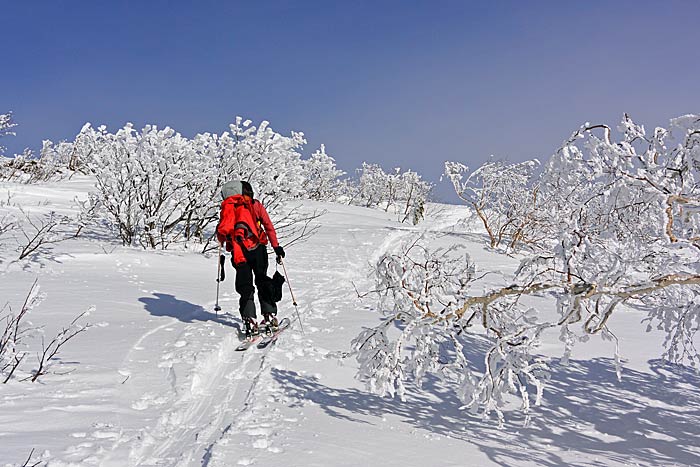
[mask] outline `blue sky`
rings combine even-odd
[[[414,169],[437,184],[445,160],[458,160],[475,167],[493,155],[515,161],[534,157],[545,158],[584,121],[617,123],[624,111],[648,127],[663,125],[673,116],[700,111],[700,1],[491,1],[244,1],[146,1],[26,1],[3,2],[0,6],[0,30],[6,43],[0,56],[0,111],[13,110],[18,134],[1,140],[11,154],[27,147],[39,149],[42,139],[71,139],[86,121],[116,129],[125,123],[169,125],[187,136],[206,131],[222,133],[237,114],[258,121],[266,118],[277,131],[303,130],[308,138],[307,155],[323,142],[342,170],[352,171],[365,161]],[[439,199],[455,200],[445,181],[435,190]]]

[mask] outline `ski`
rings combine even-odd
[[[290,326],[291,322],[288,318],[283,318],[279,323],[279,325],[276,331],[269,335],[264,336],[262,340],[256,344],[258,349],[263,349],[274,343],[279,335]]]
[[[235,351],[244,351],[251,347],[260,341],[263,337],[263,336],[259,334],[254,336],[250,337],[247,338],[236,347]]]

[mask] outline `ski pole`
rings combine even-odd
[[[287,273],[285,265],[281,257],[278,257],[278,263],[282,265],[284,273],[293,302],[298,321],[299,321],[302,334],[305,334],[299,312],[297,303],[295,298],[293,292]]]
[[[222,309],[219,305],[219,287],[220,283],[225,277],[223,270],[224,263],[226,258],[221,254],[221,250],[222,246],[219,242],[218,252],[217,265],[217,276],[216,283],[217,281],[216,298],[216,303],[214,309],[218,317],[218,312]],[[223,257],[224,261],[221,261]]]

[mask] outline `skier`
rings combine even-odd
[[[285,255],[284,249],[279,244],[275,229],[265,208],[260,201],[255,199],[252,187],[247,181],[231,181],[222,186],[222,202],[220,219],[217,228],[217,238],[220,244],[226,246],[226,250],[232,253],[231,261],[236,271],[235,288],[240,297],[239,302],[239,310],[245,325],[246,336],[258,335],[261,326],[271,331],[278,327],[277,308],[273,295],[272,279],[267,276],[268,260],[267,248],[268,238],[276,255],[278,264]],[[263,320],[258,326],[254,298],[256,286]]]

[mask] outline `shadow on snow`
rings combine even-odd
[[[242,332],[240,320],[231,316],[230,314],[216,314],[208,311],[200,305],[194,304],[184,300],[177,299],[173,295],[160,293],[154,293],[152,297],[142,297],[137,299],[144,304],[144,308],[153,316],[166,316],[175,318],[182,322],[187,323],[210,321],[235,328],[240,333]]]
[[[476,445],[491,459],[500,465],[511,465],[530,462],[549,467],[591,465],[592,458],[598,458],[601,466],[611,461],[626,465],[700,465],[700,450],[697,446],[700,438],[700,377],[694,370],[657,360],[649,361],[651,373],[624,370],[622,382],[617,380],[612,359],[599,358],[588,361],[571,361],[567,367],[554,365],[552,379],[547,385],[542,407],[534,407],[533,419],[527,427],[522,427],[523,415],[511,412],[504,429],[499,430],[494,422],[468,414],[454,393],[436,378],[427,378],[422,389],[411,387],[404,402],[381,397],[356,389],[328,387],[311,378],[289,371],[273,369],[273,376],[282,385],[289,396],[297,398],[299,402],[312,401],[333,417],[360,423],[371,423],[372,417],[378,419],[392,413],[417,428]],[[586,456],[577,463],[575,459],[580,454]]]

